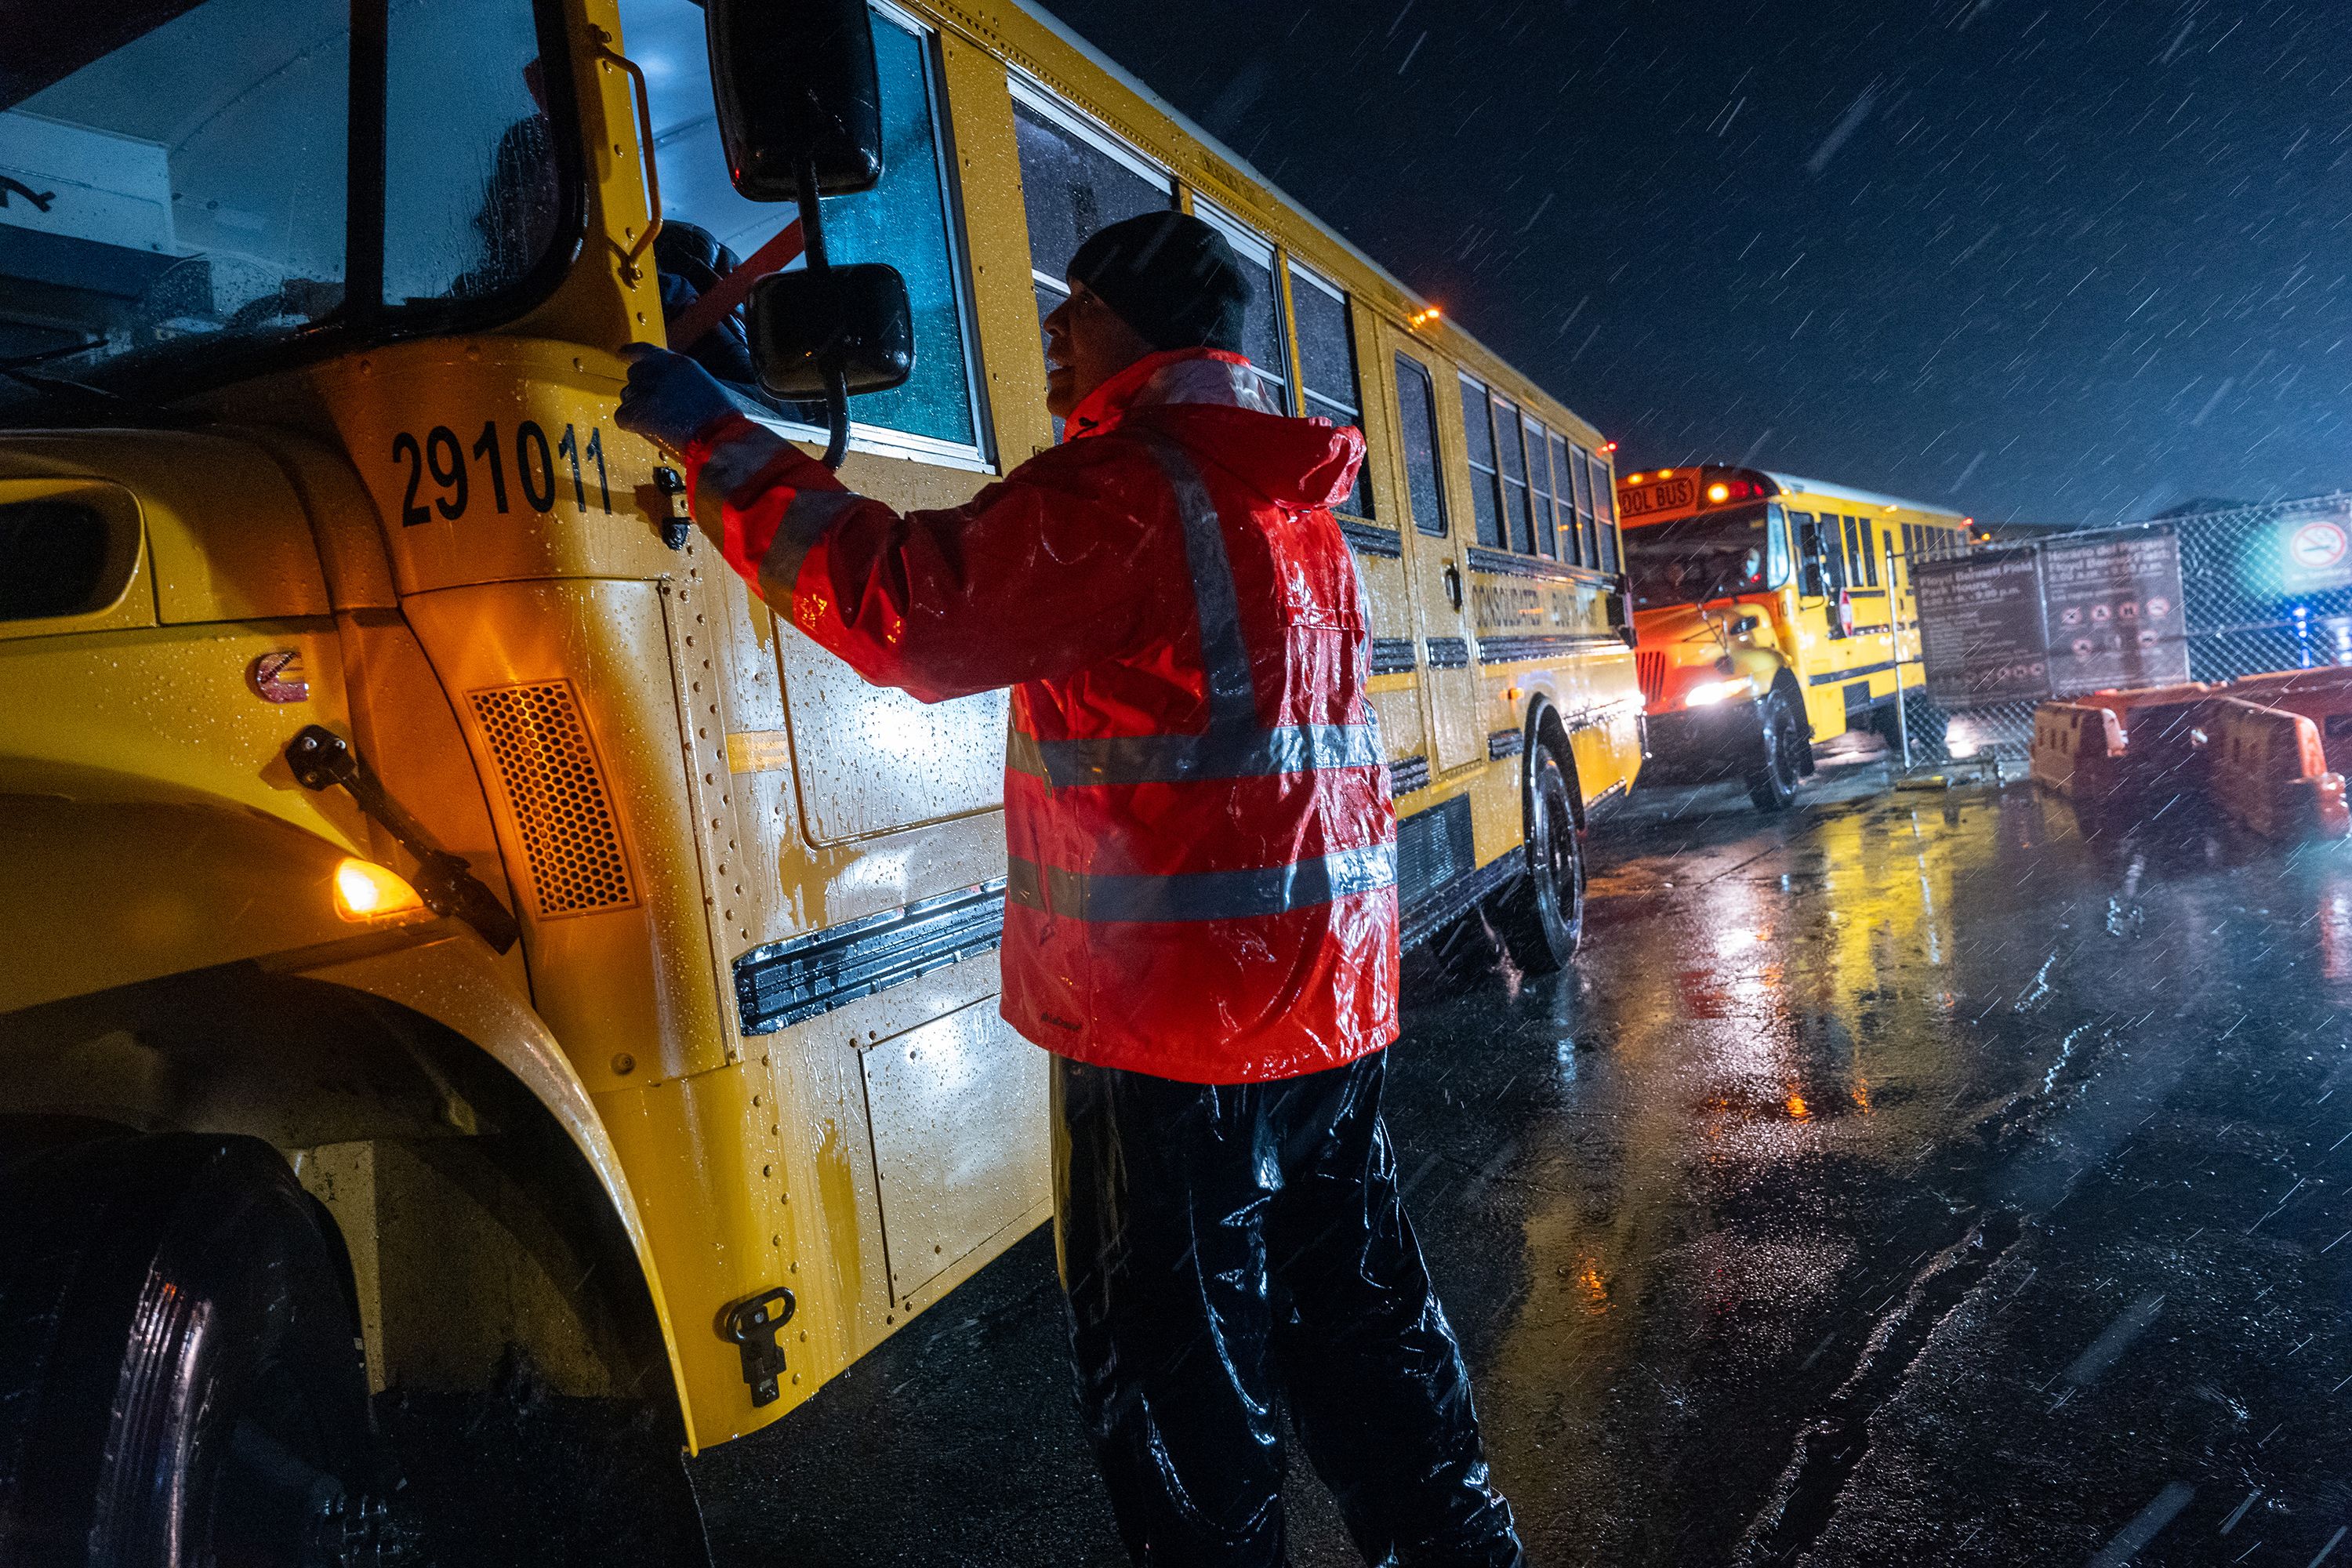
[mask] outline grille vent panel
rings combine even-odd
[[[476,690],[468,698],[496,760],[526,853],[541,916],[563,916],[628,906],[636,900],[620,832],[584,718],[567,681],[556,681]]]
[[[1663,697],[1667,677],[1667,656],[1664,650],[1637,648],[1635,656],[1638,679],[1646,704],[1654,707]]]

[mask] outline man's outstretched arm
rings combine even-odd
[[[1170,607],[1171,590],[1184,581],[1181,558],[1165,558],[1165,531],[1100,499],[1103,485],[1127,459],[1107,441],[1094,453],[1067,449],[1050,464],[1030,464],[960,508],[904,513],[845,489],[833,473],[741,413],[698,365],[662,351],[637,349],[617,422],[680,455],[698,524],[777,613],[872,680],[932,701],[1078,670],[1137,645]]]

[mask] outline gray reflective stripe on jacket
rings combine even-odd
[[[1189,733],[1045,741],[1014,728],[1008,735],[1007,766],[1055,787],[1242,778],[1380,765],[1384,757],[1376,724],[1260,727],[1250,658],[1241,630],[1237,594],[1218,511],[1196,467],[1180,446],[1158,433],[1136,432],[1168,479],[1177,503],[1196,609],[1209,713],[1205,731]]]
[[[1156,875],[1092,875],[1046,867],[1016,857],[1008,860],[1007,899],[1011,903],[1058,917],[1093,922],[1119,921],[1155,922],[1223,921],[1276,914],[1394,886],[1396,880],[1393,846],[1381,844],[1338,851],[1273,868]]]
[[[759,570],[759,584],[762,597],[772,605],[783,606],[789,616],[793,586],[806,554],[835,521],[864,498],[848,490],[797,489],[784,512]]]
[[[737,489],[759,474],[784,450],[788,443],[762,426],[752,424],[713,444],[698,475],[698,491],[715,487],[715,493],[721,498],[731,498]]]
[[[1371,725],[1308,725],[1234,733],[1213,731],[1205,734],[1159,735],[1045,742],[1015,729],[1008,736],[1007,765],[1014,771],[1042,778],[1055,787],[1091,784],[1124,784],[1253,777],[1376,765],[1383,762],[1378,731]]]

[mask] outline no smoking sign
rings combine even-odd
[[[2297,528],[2290,538],[2288,548],[2290,557],[2296,566],[2307,571],[2325,571],[2343,563],[2352,543],[2344,525],[2338,521],[2323,520],[2306,523]]]

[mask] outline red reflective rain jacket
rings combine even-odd
[[[1004,796],[1009,854],[1003,1016],[1037,1045],[1095,1064],[1200,1083],[1263,1081],[1332,1068],[1388,1044],[1397,1033],[1398,931],[1393,816],[1376,722],[1367,701],[1366,610],[1352,558],[1327,507],[1349,492],[1363,452],[1357,431],[1265,413],[1241,356],[1198,349],[1150,355],[1097,390],[1069,420],[1070,437],[959,508],[904,514],[844,489],[830,471],[740,416],[700,435],[686,454],[698,506],[720,505],[728,558],[790,622],[871,679],[931,701],[1013,686]]]

